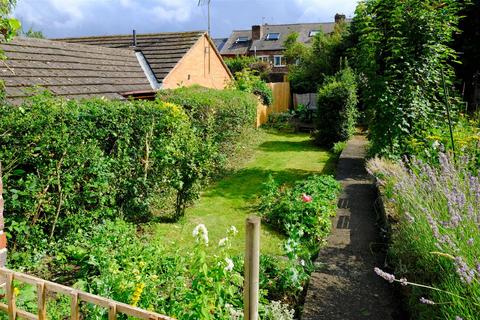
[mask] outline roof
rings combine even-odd
[[[251,30],[234,30],[223,47],[219,52],[223,55],[225,54],[230,55],[243,55],[247,54],[252,42],[252,34]],[[247,37],[249,41],[243,42],[237,42],[238,37]]]
[[[117,99],[123,99],[121,93],[129,91],[153,91],[133,51],[121,49],[115,49],[67,43],[42,39],[22,38],[17,38],[9,42],[0,44],[0,48],[5,52],[7,59],[4,64],[0,64],[0,71],[1,77],[5,84],[7,97],[14,102],[20,101],[25,97],[33,94],[27,88],[37,86],[45,88],[57,95],[69,98],[80,98],[96,96]]]
[[[295,32],[299,34],[298,41],[307,44],[313,40],[309,35],[311,31],[321,30],[325,33],[330,33],[334,31],[335,22],[331,22],[327,23],[305,23],[293,24],[261,25],[263,36],[261,39],[252,41],[252,30],[237,30],[233,31],[228,40],[221,51],[221,55],[238,55],[247,54],[247,52],[256,50],[261,51],[274,51],[283,50],[285,41],[289,35]],[[279,33],[280,37],[279,40],[266,40],[267,33]],[[249,41],[241,43],[236,43],[236,40],[242,36],[247,36]]]
[[[218,50],[220,51],[228,40],[228,38],[215,38],[217,39],[213,39],[213,41],[217,49]]]
[[[141,34],[136,35],[137,44],[135,49],[141,51],[147,61],[159,83],[161,83],[163,80],[198,40],[207,33],[204,31],[192,31],[190,32],[175,32],[163,33]],[[115,48],[131,48],[133,44],[133,35],[114,35],[110,36],[100,36],[72,38],[54,39],[72,43],[78,43]]]

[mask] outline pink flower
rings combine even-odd
[[[313,198],[311,196],[307,195],[304,192],[302,195],[302,201],[306,203],[308,203],[312,202]]]

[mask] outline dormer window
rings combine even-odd
[[[249,39],[249,38],[245,36],[241,36],[237,38],[236,43],[244,43],[248,41]]]
[[[266,40],[279,40],[280,36],[280,33],[268,33],[266,37]]]
[[[309,33],[309,37],[313,37],[321,32],[319,31],[321,30],[311,30]]]

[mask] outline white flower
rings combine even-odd
[[[305,266],[305,261],[302,259],[300,262],[301,267],[302,266]]]
[[[193,237],[195,238],[197,242],[203,241],[207,246],[209,241],[208,236],[208,231],[204,224],[198,224],[194,229],[192,233]]]
[[[222,247],[225,246],[228,240],[228,238],[227,237],[220,239],[220,240],[218,244],[221,248]]]
[[[433,149],[436,149],[440,147],[440,145],[439,141],[435,140],[432,144]]]
[[[238,233],[238,231],[236,227],[235,226],[231,226],[228,231],[230,233],[234,236]]]
[[[225,260],[227,264],[225,268],[223,269],[226,271],[232,271],[234,267],[234,265],[233,260],[232,260],[229,258],[225,258]]]

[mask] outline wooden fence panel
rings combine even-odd
[[[268,83],[268,86],[272,89],[273,95],[273,102],[271,106],[266,106],[260,103],[257,108],[257,128],[268,121],[268,115],[272,113],[279,113],[286,112],[290,109],[291,103],[291,99],[290,82],[280,82],[278,83]]]

